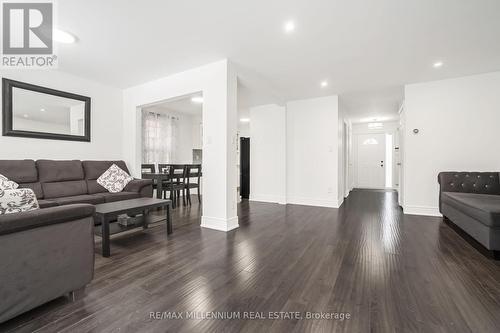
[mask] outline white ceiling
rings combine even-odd
[[[193,1],[151,0],[147,1],[99,0],[67,0],[58,2],[58,26],[78,36],[79,42],[73,45],[59,45],[59,67],[63,70],[121,87],[128,87],[227,57],[239,68],[240,107],[245,108],[253,105],[333,94],[338,94],[358,120],[372,115],[395,114],[402,97],[402,86],[405,84],[500,70],[500,0],[416,0],[412,1],[390,0],[305,0],[241,1],[227,0]],[[283,23],[292,18],[297,25],[294,34],[284,34]],[[445,66],[434,70],[432,63],[441,59]],[[319,87],[320,82],[327,79],[330,85],[324,90]]]
[[[189,115],[194,116],[202,116],[202,104],[193,102],[191,99],[193,97],[201,97],[202,95],[200,92],[199,94],[195,94],[184,96],[152,105],[142,108],[147,111],[162,112],[175,112]]]

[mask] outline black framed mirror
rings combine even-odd
[[[26,83],[2,78],[2,90],[3,110],[2,119],[4,136],[11,136],[59,140],[82,141],[90,142],[91,138],[90,133],[91,128],[90,121],[91,99],[88,97]]]

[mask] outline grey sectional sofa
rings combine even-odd
[[[0,173],[24,187],[33,189],[36,195],[41,208],[45,208],[69,204],[82,203],[96,204],[143,197],[151,197],[153,192],[152,181],[144,179],[136,179],[130,182],[121,193],[110,193],[97,183],[97,179],[103,173],[114,163],[127,172],[129,171],[124,161],[90,161],[70,160],[66,161],[56,160],[0,160]]]
[[[94,225],[93,216],[95,209],[94,205],[84,204],[61,206],[0,216],[0,323],[54,299],[82,288],[92,280],[94,269],[94,246],[93,229]]]
[[[49,301],[84,287],[92,280],[94,269],[94,204],[117,201],[141,197],[151,197],[153,192],[152,181],[137,179],[130,182],[123,192],[112,194],[98,184],[96,179],[114,163],[127,172],[127,167],[123,161],[104,161],[0,160],[0,173],[24,187],[33,189],[39,202],[41,209],[19,213],[0,215],[0,323]]]
[[[440,185],[439,208],[444,217],[449,220],[467,234],[487,249],[495,258],[499,258],[500,250],[500,180],[498,172],[441,172],[438,176],[438,181]]]

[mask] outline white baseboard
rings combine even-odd
[[[305,205],[310,206],[326,207],[333,208],[339,208],[339,202],[335,202],[334,200],[320,199],[301,197],[290,197],[288,198],[287,199],[287,204]]]
[[[344,198],[339,198],[337,207],[340,208],[344,201]]]
[[[238,216],[228,219],[218,218],[212,217],[202,216],[201,223],[201,227],[202,227],[215,230],[224,231],[226,232],[235,229],[239,227],[238,220]]]
[[[437,207],[424,206],[404,205],[403,210],[404,214],[409,215],[416,215],[431,216],[440,217],[443,215],[439,213],[439,208]]]
[[[253,201],[260,202],[273,203],[286,204],[286,197],[282,196],[270,195],[260,194],[256,194],[258,195],[250,195],[249,201]]]

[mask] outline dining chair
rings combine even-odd
[[[169,179],[163,182],[163,196],[166,198],[166,191],[170,192],[170,199],[172,200],[172,204],[173,208],[177,207],[178,203],[181,193],[184,194],[185,174],[185,164],[159,164],[159,171],[165,173],[169,173]],[[183,202],[186,206],[185,200],[185,196],[183,194]]]
[[[175,201],[174,194],[172,186],[172,179],[170,176],[170,164],[163,163],[159,163],[158,166],[158,172],[161,173],[168,174],[169,178],[168,179],[164,179],[162,185],[163,190],[162,197],[166,199],[167,197],[167,192],[171,192],[170,193],[169,199],[172,200],[172,208],[176,209],[175,208]]]
[[[141,172],[155,173],[155,164],[141,164]]]
[[[197,189],[197,194],[199,203],[201,203],[201,197],[200,188],[202,172],[201,169],[201,164],[188,164],[186,166],[185,189],[187,193],[186,195],[189,205],[191,205],[191,189]],[[195,178],[197,180],[194,182]]]
[[[155,173],[155,164],[141,164],[141,173]],[[156,180],[153,180],[153,189],[155,190],[157,189],[157,185]]]
[[[171,178],[173,182],[172,187],[173,187],[175,199],[177,205],[177,200],[180,199],[181,193],[183,198],[183,203],[184,207],[187,203],[186,202],[185,188],[186,180],[186,164],[170,164],[170,172]]]
[[[161,173],[169,173],[170,168],[170,164],[165,164],[159,163],[158,166],[158,172]]]

